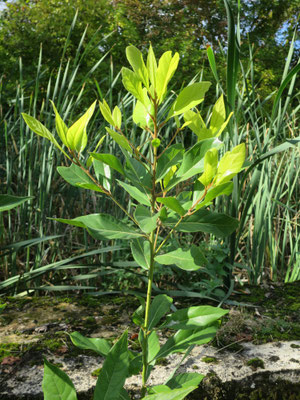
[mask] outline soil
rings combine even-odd
[[[43,356],[50,361],[63,364],[65,361],[77,359],[80,365],[95,355],[91,352],[78,349],[71,342],[68,333],[78,331],[86,336],[105,338],[113,343],[125,329],[129,330],[130,344],[133,350],[138,346],[137,335],[138,329],[131,321],[131,314],[139,305],[138,300],[131,296],[117,296],[95,297],[70,295],[62,297],[0,297],[0,399],[17,399],[3,395],[6,388],[6,382],[25,366],[41,374],[43,367]],[[295,362],[291,362],[291,368],[299,362],[300,319],[300,282],[282,285],[263,285],[259,287],[244,287],[234,293],[223,307],[231,309],[229,313],[224,319],[213,345],[217,353],[221,350],[238,354],[244,344],[250,344],[255,346],[271,342],[294,341]],[[220,378],[212,373],[206,380],[206,389],[200,393],[193,394],[190,399],[266,399],[279,399],[290,400],[299,399],[297,392],[299,386],[288,385],[283,376],[277,380],[277,392],[272,394],[263,384],[250,388],[244,393],[239,391],[232,383],[228,383],[219,390],[219,395],[209,387],[220,388],[216,381]],[[206,354],[200,359],[212,368],[218,365],[218,355]],[[248,370],[263,372],[262,360],[249,359]],[[201,304],[190,299],[176,300],[174,304],[178,308]],[[95,364],[88,363],[94,368],[89,379],[95,382],[100,361],[95,359]]]

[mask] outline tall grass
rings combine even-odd
[[[271,92],[267,99],[261,100],[255,89],[253,54],[249,44],[249,60],[247,64],[241,60],[239,48],[240,42],[239,19],[240,2],[238,1],[237,23],[235,24],[234,17],[228,1],[224,0],[228,19],[228,41],[226,82],[224,87],[218,78],[216,64],[211,49],[207,50],[211,68],[220,89],[227,94],[228,110],[235,113],[228,130],[228,135],[225,141],[225,149],[244,141],[248,144],[249,160],[253,163],[249,170],[235,178],[234,190],[229,203],[218,202],[217,207],[229,211],[232,216],[240,218],[241,222],[238,232],[233,234],[229,241],[231,253],[231,262],[240,261],[248,271],[248,279],[253,283],[257,283],[265,276],[275,280],[293,281],[300,278],[299,249],[299,231],[297,222],[299,198],[299,136],[299,94],[294,90],[297,73],[300,69],[300,62],[292,69],[291,64],[294,47],[295,33],[291,43],[283,71],[281,85],[276,94]],[[272,113],[268,112],[267,102],[273,99]],[[291,105],[293,101],[298,103],[292,110]]]

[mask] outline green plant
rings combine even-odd
[[[127,377],[142,371],[141,397],[147,399],[182,399],[197,387],[203,376],[199,374],[181,374],[171,378],[165,385],[147,388],[147,380],[157,360],[175,352],[190,351],[192,345],[207,343],[214,337],[219,324],[219,319],[228,311],[209,306],[190,307],[170,313],[172,299],[164,293],[152,298],[152,291],[154,272],[158,265],[174,265],[186,271],[195,271],[206,265],[207,261],[200,248],[195,245],[185,248],[173,246],[169,239],[179,233],[205,232],[218,237],[230,234],[237,228],[238,223],[236,219],[210,211],[206,208],[220,195],[229,195],[233,188],[232,179],[243,167],[245,156],[245,145],[241,144],[219,158],[219,150],[223,147],[219,137],[226,127],[231,116],[226,117],[223,96],[219,98],[213,108],[209,126],[205,124],[196,108],[203,100],[210,86],[210,82],[196,82],[182,89],[171,104],[164,104],[169,82],[177,68],[179,57],[177,52],[173,57],[170,51],[163,54],[158,63],[150,45],[146,65],[139,50],[132,45],[126,48],[126,54],[132,69],[122,68],[123,86],[137,99],[132,116],[133,121],[143,132],[144,141],[138,146],[126,136],[123,130],[121,110],[116,106],[112,111],[104,99],[99,105],[104,118],[110,125],[106,130],[111,139],[118,144],[124,154],[124,162],[112,154],[98,153],[98,145],[86,158],[83,152],[88,142],[87,126],[96,106],[96,101],[91,105],[87,112],[68,128],[53,105],[56,117],[56,129],[62,145],[57,140],[50,131],[35,118],[23,112],[23,117],[29,128],[55,145],[72,164],[68,167],[62,166],[57,168],[60,175],[71,185],[93,191],[108,198],[124,212],[124,219],[120,220],[109,214],[90,214],[71,219],[55,218],[61,222],[86,229],[90,235],[99,240],[123,239],[131,241],[132,257],[147,274],[148,284],[146,299],[140,298],[141,305],[133,315],[133,322],[140,327],[139,333],[140,353],[128,349],[127,331],[113,346],[103,339],[85,338],[77,332],[71,334],[72,343],[81,348],[91,349],[106,357],[95,388],[94,399],[129,399],[128,394],[123,387]],[[74,387],[68,377],[56,367],[45,361],[45,372],[43,386],[46,400],[53,399],[55,395],[61,395],[65,399],[76,399]],[[113,193],[112,186],[117,185],[124,189],[130,199],[134,211],[120,203]],[[177,138],[180,133],[188,134],[187,127],[195,133],[198,139],[196,144],[186,149]],[[164,136],[164,128],[167,122],[174,118],[178,127],[166,143]],[[157,330],[168,329],[177,331],[160,347]]]

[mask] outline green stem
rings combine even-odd
[[[145,309],[145,317],[143,329],[142,356],[143,369],[142,370],[142,387],[141,394],[143,398],[146,393],[146,387],[148,364],[148,338],[151,331],[149,331],[149,317],[151,301],[152,285],[153,281],[154,267],[155,245],[155,228],[151,233],[149,238],[150,246],[150,265],[148,275],[148,282],[147,295]],[[155,213],[156,195],[156,177],[157,155],[157,149],[155,146],[153,149],[152,178],[152,191],[151,193],[152,197],[151,202],[152,212]],[[157,118],[157,103],[155,98],[154,100],[154,139],[158,137]]]

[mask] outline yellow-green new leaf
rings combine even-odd
[[[68,128],[62,119],[56,108],[54,103],[50,100],[51,103],[55,113],[55,118],[56,130],[63,144],[68,147],[67,138],[66,136]]]
[[[159,102],[161,103],[167,90],[167,86],[169,82],[173,76],[177,68],[179,61],[179,54],[177,53],[172,57],[172,51],[167,51],[161,56],[157,70],[156,77],[156,91]]]
[[[35,133],[42,137],[46,138],[53,143],[55,142],[55,139],[51,132],[40,122],[35,118],[25,113],[22,113],[23,118],[30,129]]]
[[[235,175],[241,171],[243,164],[245,160],[246,151],[245,144],[243,143],[234,148],[232,151],[226,152],[220,161],[218,167],[216,176],[214,181],[215,185],[219,185],[226,182],[230,181]]]
[[[213,108],[210,124],[210,128],[213,134],[217,132],[221,127],[225,120],[226,116],[226,114],[224,100],[223,93],[219,98],[215,104]]]
[[[64,151],[50,131],[41,123],[36,119],[25,113],[21,113],[26,123],[31,130],[40,136],[41,136],[47,139],[55,145],[66,157],[70,159],[70,158],[66,152]]]
[[[115,107],[113,111],[112,117],[114,122],[114,126],[115,126],[120,129],[121,128],[122,120],[122,115],[120,110],[117,105],[116,107],[115,105]]]
[[[145,92],[144,96],[145,100],[144,104],[138,100],[134,109],[133,114],[133,120],[136,124],[142,128],[149,127],[151,130],[153,127],[153,121],[150,116],[150,115],[154,115],[154,107],[152,103],[150,101],[146,93]],[[144,91],[146,91],[146,88],[144,88]]]
[[[109,106],[105,100],[104,98],[102,104],[99,100],[99,104],[100,110],[104,118],[110,125],[115,126],[115,122],[110,109]]]
[[[208,150],[206,154],[205,153],[204,164],[204,172],[199,179],[199,180],[204,186],[208,186],[211,182],[215,175],[217,170],[218,160],[218,150],[215,148],[211,148],[213,149]]]
[[[157,63],[153,49],[151,45],[152,44],[150,44],[148,52],[147,63],[147,67],[150,80],[150,81],[154,88],[156,88],[156,79],[157,67]]]
[[[148,89],[149,86],[149,81],[148,72],[144,62],[142,54],[136,47],[131,45],[126,48],[126,55],[128,60],[134,71],[139,77],[143,83]]]
[[[131,70],[127,68],[123,67],[121,71],[122,73],[122,82],[127,91],[129,92],[140,101],[144,104],[145,103],[143,90],[142,88],[142,84],[140,78],[136,73]]]
[[[197,82],[183,89],[179,94],[177,98],[173,104],[169,113],[168,118],[173,116],[182,114],[191,109],[195,107],[203,101],[205,94],[208,90],[211,84],[210,82]]]
[[[67,134],[67,140],[68,146],[71,150],[75,150],[79,152],[83,150],[86,146],[87,142],[87,138],[86,129],[88,123],[91,118],[95,108],[96,102],[96,100],[89,108],[84,115],[80,118],[68,129]]]

